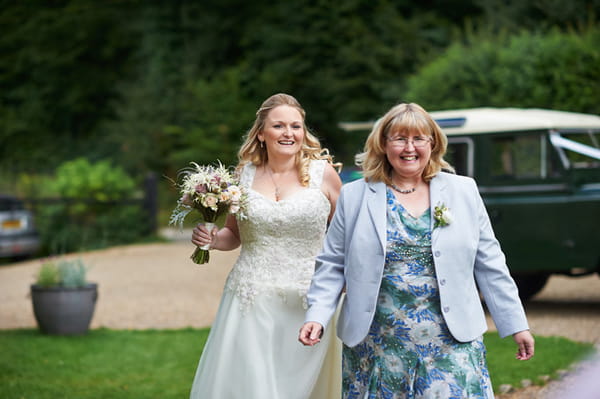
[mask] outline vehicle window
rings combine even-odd
[[[0,198],[0,211],[6,211],[23,210],[24,208],[24,204],[20,201],[16,199],[12,198]]]
[[[465,142],[449,142],[447,149],[446,155],[444,157],[448,163],[449,163],[454,167],[457,174],[467,176],[472,176],[472,171],[469,165],[469,143]]]
[[[521,179],[542,178],[546,178],[545,157],[545,148],[543,137],[539,135],[524,135],[520,136],[514,135],[512,136],[499,137],[492,139],[491,160],[491,177],[495,179]]]
[[[589,168],[596,168],[600,167],[600,162],[599,160],[578,152],[566,150],[565,152],[570,164],[574,168],[582,169]],[[567,139],[595,148],[600,148],[600,132],[579,132],[575,133],[561,132],[561,136]]]

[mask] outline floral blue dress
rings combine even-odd
[[[368,335],[363,342],[352,348],[343,346],[343,399],[414,398],[494,398],[485,358],[485,348],[481,337],[471,342],[463,343],[455,340],[449,331],[441,313],[439,295],[431,248],[430,210],[416,219],[406,211],[388,187],[387,194],[387,238],[386,261],[375,316]]]

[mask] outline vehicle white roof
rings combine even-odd
[[[600,129],[600,116],[596,115],[544,109],[526,108],[478,108],[435,111],[429,113],[436,120],[446,135],[516,131],[545,130],[554,129],[558,130],[573,129]],[[374,122],[351,122],[349,123],[339,123],[341,128],[348,131],[357,130],[370,130]]]

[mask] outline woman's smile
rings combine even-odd
[[[405,161],[414,161],[418,159],[418,156],[416,155],[403,155],[405,156],[400,156],[401,159]]]

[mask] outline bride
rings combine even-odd
[[[192,241],[197,247],[210,243],[211,249],[231,250],[241,246],[240,254],[227,279],[217,315],[198,365],[190,396],[194,399],[327,399],[341,397],[341,346],[335,335],[335,328],[330,328],[321,339],[321,345],[305,348],[297,342],[297,326],[302,324],[307,306],[305,297],[314,269],[314,259],[321,248],[328,220],[332,216],[342,183],[332,164],[332,158],[305,126],[305,111],[293,96],[278,93],[268,98],[260,107],[255,121],[238,153],[241,184],[248,193],[246,212],[247,218],[238,220],[230,214],[223,229],[208,231],[202,223],[193,230]]]

